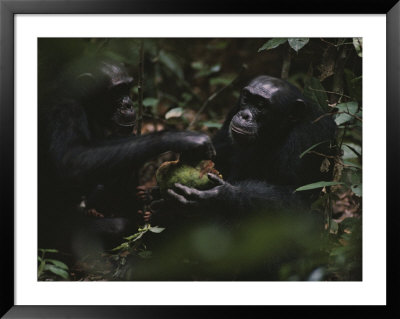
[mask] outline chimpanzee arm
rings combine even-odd
[[[152,157],[169,150],[180,152],[189,150],[202,156],[208,158],[214,155],[214,149],[208,137],[204,134],[193,132],[172,132],[164,131],[138,136],[134,136],[98,141],[93,141],[84,110],[78,104],[72,104],[67,108],[56,109],[52,120],[50,150],[59,171],[66,179],[84,179],[92,177],[98,178],[105,174],[126,174],[126,168],[132,167],[136,168]]]
[[[229,215],[230,212],[239,213],[247,213],[261,211],[265,209],[272,210],[277,210],[288,207],[288,203],[294,207],[298,207],[302,202],[301,196],[294,192],[294,187],[288,186],[271,185],[265,182],[252,180],[229,183],[212,174],[208,174],[209,178],[220,184],[210,190],[202,191],[179,184],[175,184],[176,188],[168,190],[170,196],[184,206],[203,207],[209,206],[218,209],[219,213],[225,213]]]

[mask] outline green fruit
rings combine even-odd
[[[209,189],[215,186],[215,182],[214,182],[208,178],[207,173],[212,173],[222,178],[222,177],[218,171],[214,169],[214,163],[209,160],[202,160],[193,166],[179,161],[164,162],[159,168],[156,173],[156,178],[162,194],[165,194],[167,189],[171,188],[175,188],[174,184],[179,183],[183,185],[201,190]]]

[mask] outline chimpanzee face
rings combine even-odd
[[[82,74],[78,76],[81,85],[85,88],[84,93],[84,98],[87,111],[91,120],[96,122],[100,125],[106,127],[114,133],[121,135],[123,132],[131,134],[136,123],[136,113],[133,106],[133,102],[130,96],[133,83],[133,78],[128,75],[126,70],[122,64],[103,61],[98,64],[97,69]]]
[[[267,76],[260,76],[251,81],[242,91],[239,101],[239,107],[238,111],[232,119],[230,125],[231,136],[236,143],[240,145],[257,142],[268,143],[278,137],[283,137],[289,132],[291,127],[301,118],[301,113],[304,109],[304,101],[299,97],[300,93],[293,87],[283,80]]]
[[[136,121],[136,113],[133,107],[133,102],[130,97],[130,92],[131,86],[127,84],[123,83],[109,89],[109,104],[113,111],[111,118],[112,122],[118,126],[123,127],[131,127],[135,125]]]

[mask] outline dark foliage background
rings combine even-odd
[[[40,247],[38,280],[157,280],[160,274],[173,277],[177,272],[184,273],[189,280],[235,280],[236,268],[250,273],[267,271],[260,264],[273,264],[272,276],[276,280],[362,280],[362,220],[361,216],[362,174],[362,38],[294,38],[290,39],[228,38],[224,39],[192,38],[136,39],[102,38],[43,38],[38,41],[39,101],[47,99],[52,93],[58,76],[69,63],[84,56],[103,55],[124,63],[134,77],[136,84],[132,90],[133,99],[138,106],[138,84],[140,45],[144,45],[144,81],[143,102],[144,108],[142,134],[170,127],[203,131],[212,136],[220,128],[227,113],[236,102],[242,87],[253,77],[263,74],[284,78],[298,87],[329,116],[333,116],[339,128],[337,141],[343,154],[334,158],[334,167],[324,167],[325,158],[321,155],[321,169],[331,169],[334,173],[334,181],[322,181],[313,185],[304,185],[304,189],[321,188],[321,196],[310,209],[310,213],[320,215],[322,222],[320,231],[317,235],[309,228],[316,226],[304,217],[267,219],[261,218],[244,221],[239,233],[235,238],[216,225],[197,225],[183,229],[173,245],[156,253],[152,251],[151,244],[157,236],[162,236],[162,230],[154,225],[138,225],[138,233],[121,240],[121,245],[112,251],[89,255],[73,265],[64,253],[50,247]],[[158,158],[148,162],[141,170],[141,183],[147,186],[155,185],[154,172],[163,159]]]

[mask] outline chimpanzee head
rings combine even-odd
[[[272,144],[285,137],[295,125],[305,118],[307,111],[306,104],[299,90],[288,82],[280,79],[268,76],[259,76],[252,80],[247,86],[243,88],[239,100],[238,111],[231,120],[230,127],[231,136],[236,144],[241,145],[250,145],[259,142],[265,145]]]
[[[127,131],[131,132],[136,122],[136,114],[133,107],[133,101],[131,100],[130,93],[133,83],[133,78],[129,76],[124,66],[120,63],[104,59],[87,62],[85,65],[80,64],[79,69],[80,71],[75,78],[75,89],[88,114],[88,121],[93,120],[104,127],[109,127],[113,132],[117,132]]]

